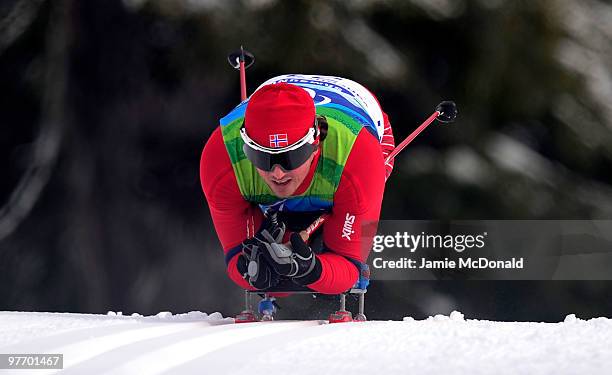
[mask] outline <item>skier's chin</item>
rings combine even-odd
[[[280,198],[285,198],[291,196],[295,192],[296,188],[294,179],[290,179],[286,181],[277,181],[271,180],[268,184],[276,196]]]

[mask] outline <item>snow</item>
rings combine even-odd
[[[570,313],[561,323],[500,322],[466,319],[462,313],[455,311],[448,316],[438,315],[422,320],[406,317],[401,321],[371,321],[363,323],[328,324],[323,321],[285,321],[237,324],[218,313],[209,314],[198,312],[175,314],[165,311],[154,316],[124,315],[120,312],[97,315],[61,313],[0,312],[0,353],[64,353],[64,374],[189,374],[196,373],[253,375],[260,374],[404,374],[408,373],[429,374],[605,374],[612,365],[612,320],[605,318],[583,320]],[[13,370],[15,374],[51,374],[58,370]],[[2,374],[12,372],[0,370]]]

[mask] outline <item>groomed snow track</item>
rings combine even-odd
[[[323,321],[286,321],[233,324],[233,319],[223,318],[218,314],[191,313],[172,316],[169,312],[152,317],[0,312],[0,353],[60,353],[64,355],[64,368],[60,374],[237,374],[241,375],[270,374],[437,374],[607,374],[612,365],[612,321],[604,318],[581,320],[571,315],[562,323],[522,323],[464,320],[462,314],[455,312],[449,317],[439,316],[419,321],[407,318],[402,321],[374,321],[362,323],[327,324]],[[52,374],[59,370],[0,370],[0,374]]]

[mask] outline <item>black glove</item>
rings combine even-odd
[[[238,255],[237,268],[244,279],[248,281],[250,285],[259,290],[270,288],[276,286],[279,281],[279,276],[268,264],[265,260],[262,253],[259,249],[259,246],[251,244],[243,245],[243,252]]]
[[[318,280],[322,270],[320,261],[309,246],[303,241],[299,233],[292,233],[290,240],[291,245],[275,243],[260,243],[260,249],[263,256],[269,265],[280,275],[291,278],[300,285],[306,285]]]
[[[278,284],[279,276],[264,259],[261,250],[264,244],[281,242],[285,232],[285,224],[277,220],[276,211],[267,215],[258,232],[253,238],[246,239],[242,244],[242,252],[239,256],[237,263],[238,270],[242,275],[244,279],[248,281],[250,285],[257,289],[264,289],[272,287]]]
[[[279,244],[282,240],[286,230],[286,227],[284,223],[278,221],[276,212],[272,212],[266,216],[263,222],[260,227],[259,231],[255,234],[253,238],[245,240],[246,241],[242,243],[250,243],[257,244],[262,242],[271,243],[275,242]]]

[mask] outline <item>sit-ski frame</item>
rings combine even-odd
[[[260,321],[273,321],[276,312],[275,299],[271,294],[278,293],[305,294],[319,294],[310,290],[288,290],[263,292],[263,298],[259,303],[258,308],[258,312],[261,318],[258,318],[252,307],[251,295],[256,294],[261,295],[263,291],[253,291],[245,290],[245,308],[243,312],[236,316],[236,323],[240,323]],[[365,295],[367,289],[353,288],[346,292],[339,294],[339,299],[340,303],[339,310],[334,313],[330,314],[329,321],[331,323],[355,321],[366,321],[367,319],[364,313],[365,305]],[[358,313],[353,317],[350,311],[346,311],[346,294],[358,295]]]

